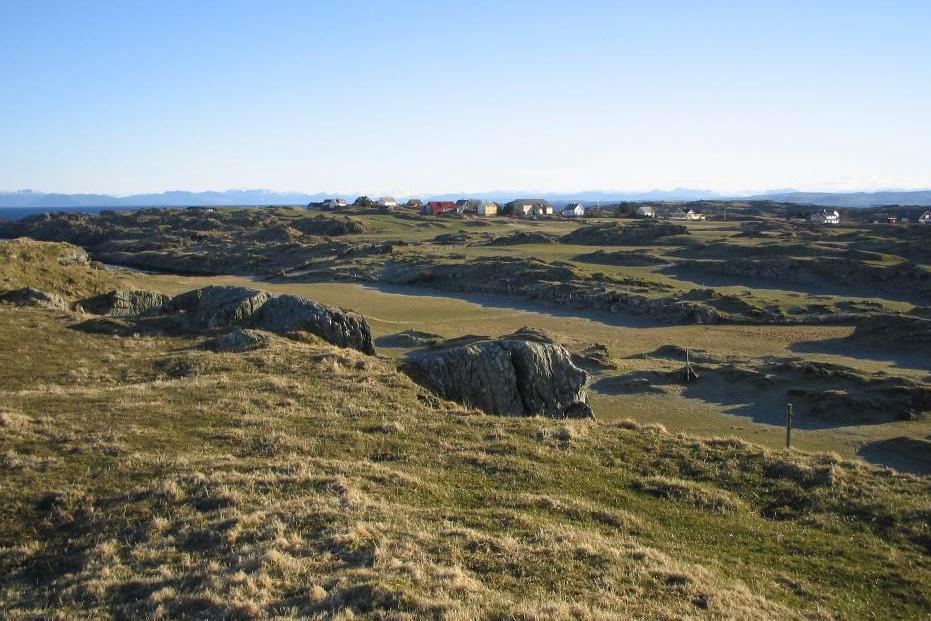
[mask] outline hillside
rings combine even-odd
[[[271,336],[263,347],[246,353],[216,353],[197,334],[145,333],[120,337],[74,330],[87,314],[0,304],[0,424],[4,433],[0,495],[0,609],[4,618],[395,619],[821,618],[922,618],[931,610],[926,584],[931,580],[930,480],[828,455],[770,450],[731,437],[699,438],[627,420],[569,421],[491,416],[439,399],[398,372],[395,361],[306,339]],[[79,265],[61,275],[79,295],[97,288]],[[16,258],[0,264],[3,282],[26,285]],[[60,273],[57,249],[32,265],[36,274]],[[160,279],[134,274],[135,283],[157,288]]]

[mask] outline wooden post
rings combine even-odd
[[[791,403],[787,404],[786,417],[786,448],[791,450],[791,435],[792,427],[793,407]]]

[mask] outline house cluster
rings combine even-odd
[[[919,224],[931,224],[931,210],[924,212],[918,219]]]
[[[404,203],[407,207],[417,209],[422,215],[438,215],[450,213],[489,216],[509,214],[523,217],[548,216],[556,215],[557,211],[548,201],[541,199],[517,199],[500,206],[497,202],[472,199],[460,199],[455,201],[435,200],[424,202],[419,199],[413,198]],[[327,211],[336,211],[347,207],[347,201],[337,198],[329,198],[318,203],[310,203],[307,208],[317,208]],[[558,211],[558,215],[569,218],[583,217],[587,211],[580,202],[571,202]],[[399,203],[395,198],[384,196],[375,201],[376,206],[389,210],[398,207]]]
[[[691,208],[686,209],[677,207],[670,210],[664,210],[663,217],[668,220],[687,221],[702,221],[706,220],[706,215]],[[645,204],[638,206],[634,213],[635,216],[642,218],[658,218],[656,210],[652,205]]]

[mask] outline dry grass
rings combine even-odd
[[[724,619],[871,618],[880,610],[892,618],[922,618],[931,610],[926,584],[931,581],[929,479],[902,475],[835,456],[773,451],[732,437],[702,438],[678,434],[654,424],[495,418],[435,399],[395,370],[393,362],[321,345],[275,339],[263,350],[240,354],[204,352],[197,340],[162,337],[126,340],[78,333],[55,312],[0,307],[0,616],[6,619],[523,619],[720,618]]]

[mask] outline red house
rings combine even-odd
[[[449,201],[428,201],[422,208],[421,213],[425,215],[437,215],[449,212],[454,212],[456,208],[455,202]]]

